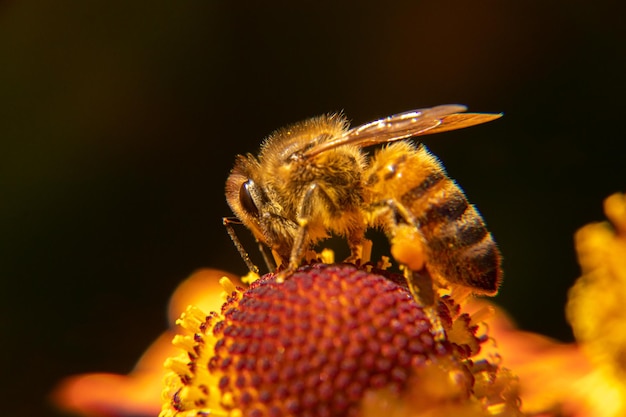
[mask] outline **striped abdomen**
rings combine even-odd
[[[392,200],[412,214],[421,234],[425,248],[426,266],[431,276],[437,280],[470,287],[474,293],[496,294],[501,278],[501,257],[498,249],[482,218],[473,205],[469,204],[463,192],[457,184],[447,176],[445,170],[439,161],[422,145],[417,148],[406,142],[398,142],[378,152],[366,176],[367,185],[371,191],[370,202]],[[389,234],[393,234],[392,225],[383,223]],[[396,221],[405,221],[397,216]]]

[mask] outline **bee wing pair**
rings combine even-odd
[[[417,109],[397,114],[350,129],[345,134],[322,143],[307,150],[304,154],[305,158],[310,158],[328,150],[345,145],[356,145],[360,147],[364,147],[406,139],[412,137],[443,132],[472,126],[488,122],[501,117],[502,113],[493,114],[487,113],[465,113],[466,106],[453,104],[436,106],[431,108]]]

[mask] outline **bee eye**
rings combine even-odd
[[[249,214],[258,218],[259,214],[259,210],[255,204],[250,192],[250,187],[254,187],[254,183],[250,178],[247,181],[243,183],[240,189],[239,196],[239,200],[243,209]]]

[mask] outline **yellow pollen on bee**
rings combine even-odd
[[[426,259],[425,260],[424,246],[421,240],[421,236],[417,233],[414,228],[407,226],[398,226],[395,236],[391,239],[391,254],[397,261],[405,265],[410,269],[414,271],[419,271],[424,267]]]

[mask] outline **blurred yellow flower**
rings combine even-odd
[[[587,405],[593,412],[593,416],[603,417],[626,416],[626,221],[626,196],[622,194],[614,194],[605,200],[604,209],[609,221],[587,225],[578,231],[575,237],[576,248],[582,271],[582,275],[570,290],[566,313],[576,338],[593,365],[594,369],[580,384],[587,393]]]
[[[605,200],[605,212],[610,222],[593,223],[583,227],[575,234],[575,243],[582,274],[570,291],[566,312],[568,320],[572,326],[577,344],[562,344],[543,336],[519,331],[502,311],[495,314],[489,323],[490,333],[496,340],[505,365],[515,370],[520,379],[520,395],[523,401],[523,411],[529,415],[577,417],[621,417],[626,415],[626,306],[626,197],[622,194],[614,194]]]

